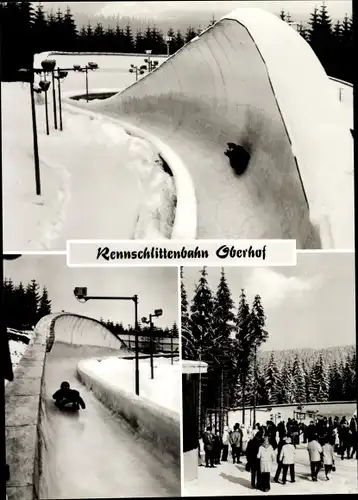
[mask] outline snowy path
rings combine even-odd
[[[73,357],[73,350],[67,351],[65,346],[57,344],[47,356],[45,375],[47,420],[43,424],[43,431],[47,438],[48,447],[45,453],[46,473],[42,480],[42,493],[39,498],[90,498],[113,497],[175,496],[180,494],[180,481],[175,474],[168,461],[159,462],[152,453],[152,446],[136,436],[126,422],[116,417],[96,399],[93,393],[80,384],[76,377],[76,365],[84,353],[82,347],[81,356]],[[73,388],[78,389],[86,403],[86,409],[78,414],[61,413],[53,405],[51,396],[63,380],[68,380]],[[93,356],[93,348],[88,348],[88,356]]]
[[[35,176],[33,154],[33,144],[29,86],[21,83],[2,83],[3,102],[2,111],[3,184],[4,246],[6,250],[65,250],[66,239],[131,239],[136,237],[138,216],[150,225],[151,215],[162,201],[162,196],[168,188],[168,178],[156,164],[156,152],[143,140],[130,136],[119,126],[108,121],[105,117],[97,119],[63,109],[63,132],[53,130],[52,97],[49,98],[50,136],[45,135],[45,110],[42,95],[36,95],[36,106],[42,195],[35,195]],[[157,183],[153,187],[153,177]]]
[[[299,494],[307,494],[358,493],[357,480],[357,461],[352,459],[343,461],[337,456],[336,461],[337,470],[333,473],[330,481],[326,481],[323,470],[319,474],[317,483],[312,483],[310,473],[307,450],[305,445],[300,445],[296,453],[296,464],[295,468],[296,476],[296,481],[294,484],[290,483],[290,477],[288,473],[288,481],[285,486],[273,482],[273,476],[276,469],[276,464],[271,475],[271,489],[268,495]],[[198,468],[198,477],[196,480],[185,482],[183,489],[183,495],[189,496],[252,495],[263,495],[262,491],[256,490],[251,488],[251,484],[250,473],[245,471],[245,457],[242,464],[234,465],[229,457],[229,462],[223,462],[214,469],[208,468],[202,466]]]

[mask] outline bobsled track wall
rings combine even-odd
[[[71,373],[77,374],[77,366],[81,359],[101,357],[111,355],[122,356],[129,355],[121,342],[95,320],[68,313],[60,313],[46,316],[40,320],[35,329],[34,340],[28,347],[15,372],[15,380],[6,386],[5,414],[6,422],[6,459],[10,467],[10,479],[7,485],[8,500],[29,500],[51,497],[51,492],[55,491],[54,481],[57,477],[54,468],[56,457],[50,457],[54,432],[53,425],[57,423],[48,407],[48,392],[63,374],[72,382]],[[147,438],[155,440],[159,451],[167,445],[169,453],[163,454],[162,459],[169,458],[172,463],[174,481],[170,478],[159,493],[171,496],[178,494],[176,489],[180,488],[179,467],[179,418],[151,405],[124,393],[119,395],[110,388],[103,387],[103,393],[99,394],[101,384],[97,384],[87,376],[84,363],[79,376],[87,386],[91,386],[100,399],[116,412],[125,416],[135,429]],[[156,428],[160,430],[155,432],[154,423],[158,419]],[[138,403],[138,410],[133,409]],[[122,404],[125,410],[121,410]]]
[[[122,121],[158,138],[179,157],[190,176],[194,185],[197,205],[197,238],[296,238],[298,248],[353,248],[353,188],[352,175],[353,141],[348,127],[344,128],[337,118],[341,113],[335,90],[311,48],[296,31],[272,14],[256,9],[238,9],[215,24],[162,63],[157,69],[115,96],[105,100],[89,103],[86,108]],[[229,141],[249,149],[251,157],[247,170],[242,174],[235,173],[225,153]],[[71,101],[74,105],[84,108],[84,103]],[[347,194],[342,202],[342,190]]]
[[[32,500],[39,497],[39,483],[41,471],[40,418],[40,409],[44,405],[41,397],[44,387],[44,378],[46,353],[51,351],[54,341],[65,342],[76,344],[87,343],[94,348],[92,356],[101,356],[116,353],[124,344],[111,334],[108,330],[95,320],[88,318],[66,313],[59,313],[43,317],[36,326],[34,334],[34,339],[27,348],[16,369],[14,380],[6,385],[5,394],[6,452],[6,459],[10,467],[10,479],[7,484],[7,492],[9,500]]]
[[[112,387],[107,381],[95,379],[86,368],[86,361],[84,360],[78,364],[78,374],[81,381],[111,410],[125,419],[136,432],[140,436],[154,444],[153,453],[157,453],[159,457],[167,457],[180,468],[180,421],[179,414],[161,407],[150,401],[140,397]]]

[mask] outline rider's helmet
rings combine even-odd
[[[61,389],[68,389],[70,388],[70,384],[66,381],[63,381],[61,384]]]

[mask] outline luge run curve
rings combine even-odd
[[[67,313],[47,315],[40,321],[36,328],[42,328],[48,331],[47,352],[42,385],[40,416],[40,474],[39,497],[45,499],[120,497],[175,496],[180,495],[180,484],[175,467],[170,462],[160,461],[153,455],[153,445],[137,436],[127,422],[116,416],[97,399],[92,392],[79,382],[77,375],[77,365],[80,360],[87,358],[128,355],[123,343],[97,321],[84,317]],[[63,380],[69,381],[72,387],[78,389],[86,403],[86,409],[76,414],[60,412],[53,404],[52,395]]]
[[[310,47],[296,31],[273,15],[258,9],[238,9],[218,22],[165,61],[159,68],[118,94],[108,99],[90,103],[86,108],[121,120],[158,137],[179,156],[193,180],[197,202],[197,238],[295,238],[298,248],[353,248],[353,144],[350,132],[339,120],[341,110],[328,76]],[[228,141],[244,146],[252,153],[247,170],[241,176],[234,172],[225,153]],[[71,103],[81,107],[82,102]]]

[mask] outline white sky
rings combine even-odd
[[[94,18],[96,15],[130,17],[143,18],[155,21],[170,21],[174,28],[176,20],[190,19],[196,25],[211,19],[213,14],[217,19],[240,7],[251,7],[260,8],[277,14],[283,9],[290,12],[293,21],[306,21],[315,6],[319,7],[322,1],[300,0],[272,1],[268,0],[260,1],[253,0],[245,1],[206,1],[169,1],[151,2],[147,1],[127,2],[67,2],[74,15],[83,14]],[[345,0],[326,0],[326,5],[333,20],[342,19],[346,13],[351,16],[352,10],[352,2]],[[45,10],[55,10],[59,7],[64,8],[64,3],[54,2],[46,2]]]
[[[355,294],[354,281],[355,275],[354,258],[353,254],[325,253],[307,253],[299,255],[297,267],[277,268],[262,268],[226,267],[225,272],[236,305],[243,287],[251,304],[255,294],[260,294],[267,318],[267,328],[270,338],[263,349],[284,349],[310,347],[315,348],[331,347],[339,345],[352,345],[356,343],[355,316]],[[188,298],[192,298],[194,289],[199,277],[199,268],[185,267],[184,274]],[[221,268],[207,268],[209,284],[215,292],[220,276]]]
[[[91,300],[84,304],[78,302],[73,293],[74,286],[87,286],[89,295],[107,295],[130,296],[138,293],[139,299],[139,319],[143,316],[147,316],[156,309],[163,308],[163,316],[155,320],[156,325],[163,327],[167,326],[171,327],[174,321],[178,322],[178,284],[176,268],[156,268],[152,267],[140,268],[68,268],[65,262],[65,256],[45,255],[27,255],[13,261],[4,260],[4,276],[12,279],[16,285],[22,280],[26,285],[31,279],[35,279],[42,286],[47,285],[49,292],[49,296],[52,302],[52,312],[58,312],[63,310],[99,319],[101,316],[106,319],[122,322],[125,326],[134,324],[134,304],[130,301],[119,301]]]

